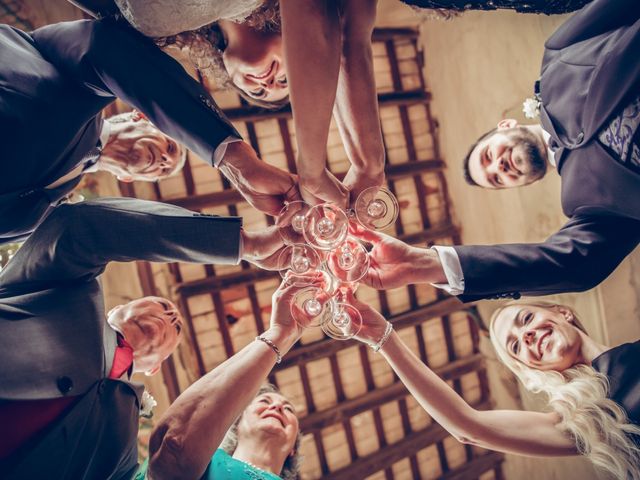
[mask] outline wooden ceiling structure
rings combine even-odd
[[[319,329],[309,329],[268,378],[296,405],[303,435],[301,479],[502,479],[503,455],[457,442],[416,403],[381,356],[355,341],[341,342],[327,338]],[[437,141],[437,125],[430,111],[430,95],[425,86],[417,32],[410,29],[380,29],[374,33],[374,65],[387,160],[386,172],[389,189],[397,195],[401,208],[397,222],[386,232],[416,246],[459,243],[459,231],[452,221],[448,193]],[[145,295],[163,294],[177,301],[187,321],[187,333],[178,351],[163,364],[162,375],[170,400],[175,399],[189,385],[242,348],[269,325],[271,295],[281,280],[278,274],[257,269],[251,265],[225,266],[182,264],[151,264],[139,261],[136,268]],[[478,349],[479,337],[476,308],[462,303],[427,284],[378,292],[361,285],[356,296],[380,309],[415,353],[476,408],[492,407],[484,361]],[[246,230],[259,229],[274,221],[251,208],[217,171],[191,154],[181,174],[158,183],[119,184],[122,195],[157,200],[208,213],[243,216]],[[264,161],[295,172],[296,145],[290,109],[271,113],[246,105],[232,92],[216,91],[215,99]],[[55,21],[83,16],[64,2],[0,0],[1,20],[25,29]],[[327,150],[330,170],[340,177],[349,167],[336,127],[332,125]],[[118,102],[107,114],[127,108]]]
[[[423,411],[381,357],[355,341],[339,342],[326,337],[318,330],[310,329],[269,377],[298,408],[302,433],[303,479],[501,479],[503,455],[458,443]],[[389,189],[397,195],[402,211],[389,233],[409,243],[423,246],[459,243],[458,229],[452,222],[447,188],[437,142],[437,125],[430,111],[430,98],[422,74],[422,51],[418,50],[417,31],[409,29],[379,29],[374,33],[374,65],[387,160],[386,172]],[[145,294],[169,293],[180,305],[188,326],[187,338],[162,370],[171,400],[201,376],[240,350],[269,324],[270,296],[281,280],[277,273],[260,270],[246,263],[236,266],[173,264],[164,266],[140,263],[139,272]],[[483,360],[478,348],[477,312],[428,284],[378,292],[361,285],[356,296],[376,306],[389,319],[412,349],[474,407],[490,408],[490,394]],[[167,202],[197,211],[225,215],[242,215],[246,230],[257,229],[273,223],[273,219],[253,210],[217,171],[191,155],[181,175],[153,184],[121,184],[122,195]],[[218,91],[214,96],[223,110],[263,160],[295,173],[296,144],[290,110],[266,111],[247,105],[233,93]],[[345,173],[349,165],[336,128],[332,125],[327,150],[329,169],[339,177]]]

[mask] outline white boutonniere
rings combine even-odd
[[[153,415],[153,407],[157,406],[157,402],[153,396],[149,394],[147,390],[145,390],[142,395],[140,411],[140,416],[147,418],[151,418]]]
[[[523,112],[526,118],[530,119],[534,119],[540,116],[540,109],[541,103],[539,99],[535,97],[531,97],[526,99],[523,103]]]

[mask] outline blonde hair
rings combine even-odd
[[[608,398],[609,388],[608,378],[589,365],[575,365],[561,372],[537,370],[527,366],[510,355],[502,344],[498,342],[494,329],[497,317],[506,307],[516,305],[527,305],[550,309],[557,306],[551,303],[541,302],[534,303],[512,302],[493,313],[489,327],[491,340],[498,357],[516,376],[528,391],[546,394],[550,408],[562,419],[556,426],[562,431],[575,440],[577,450],[594,464],[620,479],[640,479],[640,452],[630,435],[640,435],[640,427],[629,422],[625,411],[614,401]],[[574,315],[574,323],[576,327],[586,333],[583,327]]]

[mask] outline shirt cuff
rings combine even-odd
[[[452,295],[459,295],[463,293],[465,288],[465,283],[460,261],[457,252],[453,247],[447,246],[434,246],[432,247],[437,253],[448,283],[432,284],[434,287],[442,289]]]
[[[242,139],[235,136],[228,136],[223,142],[218,145],[213,154],[213,166],[218,168],[223,159],[225,154],[226,154],[227,146],[232,143],[244,141]]]

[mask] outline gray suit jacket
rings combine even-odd
[[[594,0],[562,25],[547,42],[541,71],[540,90],[543,105],[541,115],[542,126],[551,136],[550,146],[555,149],[555,156],[562,181],[562,207],[570,220],[561,230],[540,244],[518,244],[487,246],[456,246],[465,280],[464,302],[484,298],[518,297],[522,294],[541,295],[590,289],[603,281],[640,241],[640,176],[617,161],[596,139],[608,119],[640,92],[640,3],[636,0]]]
[[[223,218],[190,212],[181,208],[148,201],[120,198],[101,200],[57,207],[32,235],[0,274],[0,400],[46,399],[70,395],[81,395],[81,401],[42,438],[3,467],[12,473],[8,478],[120,478],[135,467],[137,459],[135,449],[140,389],[126,382],[105,379],[110,371],[116,344],[116,334],[106,322],[104,301],[98,277],[109,262],[142,260],[163,262],[238,263],[241,219],[236,217]]]
[[[86,154],[96,146],[102,126],[101,111],[118,97],[143,112],[161,130],[185,145],[204,160],[211,162],[216,147],[229,135],[240,136],[219,110],[206,90],[185,72],[181,65],[156,47],[153,42],[124,23],[106,19],[68,22],[51,25],[26,33],[6,25],[0,25],[0,137],[2,141],[3,172],[0,176],[0,243],[21,238],[29,234],[59,201],[78,184],[79,177],[53,190],[44,188],[83,163]]]

